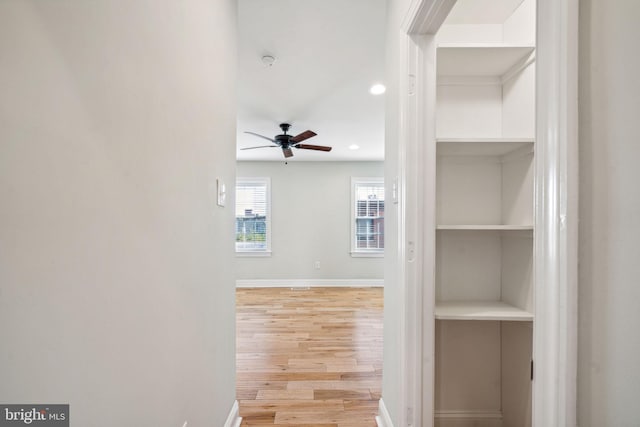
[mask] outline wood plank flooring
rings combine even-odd
[[[383,288],[315,288],[300,290],[285,288],[237,289],[237,394],[243,426],[330,427],[374,427],[381,390]]]

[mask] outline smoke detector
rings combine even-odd
[[[265,67],[271,67],[274,63],[276,60],[276,58],[270,55],[265,55],[263,56],[262,56],[261,60]]]

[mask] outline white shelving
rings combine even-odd
[[[507,144],[503,147],[495,147],[490,144],[482,144],[469,148],[469,143],[463,143],[465,150],[461,151],[459,147],[450,147],[452,143],[440,144],[438,146],[438,154],[436,168],[436,206],[437,224],[442,228],[454,229],[454,226],[466,226],[458,229],[471,229],[473,225],[480,229],[522,229],[533,225],[533,156],[532,143],[510,151],[506,151],[520,144]],[[444,145],[452,149],[440,149]],[[456,154],[448,154],[455,149]],[[448,151],[447,155],[440,154]],[[501,155],[502,151],[508,154]]]
[[[534,138],[439,138],[437,141],[437,152],[439,156],[504,156],[518,152],[526,149],[533,150],[534,142]]]
[[[533,138],[439,138],[437,142],[437,198],[438,230],[483,230],[520,231],[533,229],[533,177],[532,172],[534,144]]]
[[[534,227],[535,85],[535,46],[527,41],[535,40],[535,0],[457,0],[455,6],[437,37],[436,145],[435,196],[436,223],[435,270],[435,427],[473,427],[529,427],[531,402],[530,362],[532,355],[532,330],[534,321],[533,266]],[[491,14],[500,9],[499,16]]]
[[[477,229],[483,226],[474,226],[468,229],[460,229],[456,228],[437,231],[436,239],[436,305],[458,301],[498,301],[528,312],[533,312],[532,276],[533,250],[533,234],[530,230],[507,230]]]
[[[534,52],[535,47],[530,45],[487,44],[475,43],[444,43],[438,45],[438,59],[437,70],[438,76],[457,76],[498,77],[508,76],[528,62]]]
[[[533,46],[467,44],[441,44],[437,49],[437,105],[436,126],[437,136],[440,140],[453,139],[469,139],[473,142],[481,142],[482,138],[488,143],[508,142],[508,138],[515,142],[525,142],[533,137],[535,130],[535,105],[534,94],[535,72],[535,51]]]
[[[533,231],[533,225],[479,225],[475,224],[469,225],[458,224],[454,225],[437,225],[436,229],[440,231],[449,230],[464,230],[489,231]]]
[[[533,321],[533,314],[527,311],[501,301],[446,301],[444,302],[437,302],[435,310],[435,317],[439,320],[489,320],[512,321]]]

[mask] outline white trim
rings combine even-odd
[[[577,148],[578,0],[539,0],[537,9],[536,112],[537,119],[536,126],[537,135],[535,163],[535,174],[538,178],[535,192],[536,208],[534,287],[535,311],[533,356],[535,361],[535,375],[533,383],[533,427],[572,427],[576,425],[577,320],[577,303],[578,153]]]
[[[398,385],[396,394],[398,412],[395,417],[400,426],[433,427],[434,381],[434,364],[433,345],[423,345],[434,341],[435,321],[435,294],[431,285],[435,276],[435,204],[424,202],[435,198],[435,176],[436,152],[435,114],[427,115],[435,110],[436,64],[436,44],[434,35],[413,30],[427,28],[435,32],[441,24],[440,18],[447,15],[455,1],[445,0],[417,0],[418,6],[410,9],[403,26],[407,33],[400,53],[400,117],[398,135],[398,171],[401,194],[398,212],[398,275],[392,279],[398,282],[401,306],[396,309],[401,313],[398,351],[400,362]]]
[[[408,97],[405,113],[406,121],[401,124],[406,127],[407,160],[406,165],[407,186],[406,217],[407,250],[406,267],[406,358],[408,379],[407,383],[406,424],[414,426],[429,427],[433,425],[434,395],[434,347],[430,343],[435,342],[435,267],[436,215],[435,203],[425,202],[436,199],[435,175],[437,154],[435,115],[437,73],[436,62],[436,39],[431,33],[410,37],[409,60],[409,73],[416,75],[415,96]],[[411,253],[415,244],[415,256]]]
[[[401,27],[408,35],[417,34],[435,34],[442,24],[452,8],[455,4],[456,0],[413,0],[409,6],[408,11],[402,23]]]
[[[242,419],[239,415],[239,405],[237,400],[235,400],[233,405],[230,411],[223,427],[240,427],[242,420]]]
[[[350,252],[351,257],[376,258],[384,258],[384,250],[380,250],[382,251],[370,251]]]
[[[238,279],[236,282],[236,288],[267,288],[271,287],[284,288],[298,288],[321,287],[384,287],[384,279]]]
[[[270,251],[235,251],[236,257],[268,257],[272,256],[272,252]]]
[[[385,405],[383,399],[379,399],[379,415],[375,419],[378,427],[393,427],[393,424],[391,418]]]

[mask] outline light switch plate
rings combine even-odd
[[[395,177],[393,182],[392,185],[392,201],[395,205],[399,203],[399,194],[398,181],[398,177]]]
[[[225,206],[226,196],[226,187],[224,183],[221,179],[216,179],[217,189],[217,205],[220,206],[224,207]]]

